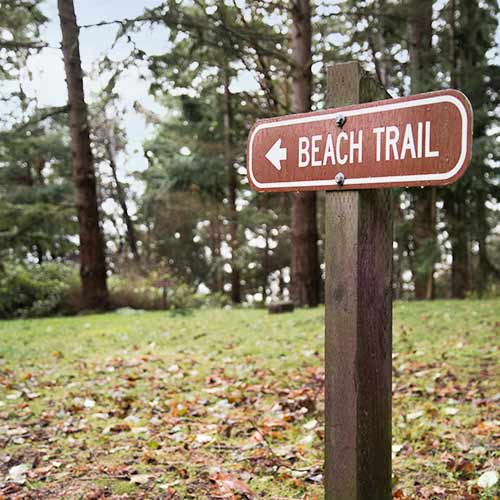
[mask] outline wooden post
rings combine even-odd
[[[167,286],[163,286],[162,289],[162,299],[163,309],[166,310],[167,308]]]
[[[325,374],[325,499],[330,500],[385,500],[391,498],[391,377],[392,311],[391,271],[392,259],[392,219],[390,190],[335,191],[326,193],[326,263]],[[356,61],[332,66],[328,70],[328,105],[337,107],[371,101],[388,97],[384,89],[365,73]],[[342,130],[349,131],[348,119]]]

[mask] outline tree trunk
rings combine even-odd
[[[451,88],[457,88],[457,64],[456,41],[456,25],[455,21],[456,11],[456,4],[455,0],[450,0],[448,8],[449,24],[449,28],[450,32],[449,36],[450,70],[450,84]]]
[[[263,273],[263,279],[262,283],[263,291],[263,303],[266,303],[267,296],[268,278],[270,271],[270,249],[269,245],[270,231],[270,227],[267,223],[264,226],[264,232],[265,244],[262,263]]]
[[[75,187],[76,205],[79,224],[80,250],[80,272],[82,284],[82,304],[85,309],[105,309],[108,305],[108,293],[106,279],[106,271],[104,243],[99,221],[96,187],[96,181],[90,142],[87,109],[84,98],[83,83],[78,37],[79,31],[76,21],[73,0],[58,0],[58,5],[62,37],[62,46],[68,91],[69,113],[73,175]]]
[[[218,214],[214,214],[210,221],[210,235],[212,255],[212,291],[216,293],[223,293],[224,289],[224,284],[223,269],[221,263],[221,241],[222,243],[220,223]]]
[[[453,190],[448,190],[446,194],[445,207],[447,214],[447,225],[452,251],[451,282],[451,291],[452,297],[461,299],[466,297],[471,287],[471,282],[469,256],[469,242],[468,238],[466,216],[465,195],[458,194]],[[457,9],[456,0],[450,0],[448,8],[450,43],[449,41],[450,84],[453,89],[459,87],[458,61],[456,31],[456,13]]]
[[[437,240],[436,225],[436,192],[435,188],[425,188],[427,189],[413,192],[414,213],[413,226],[413,235],[415,262],[414,276],[415,296],[416,300],[429,300],[434,298],[434,281],[433,276],[436,257]]]
[[[397,248],[393,255],[393,301],[399,300],[402,298],[403,286],[403,269],[404,247],[405,243],[403,235],[401,234],[404,221],[404,215],[400,205],[400,196],[394,196],[393,201],[394,226],[395,228],[395,239],[397,243]]]
[[[452,298],[464,299],[471,290],[471,281],[469,255],[469,241],[467,229],[467,222],[465,205],[462,200],[455,200],[453,196],[450,196],[445,199],[445,206],[447,222],[447,229],[452,248],[451,292]]]
[[[434,81],[432,64],[433,60],[432,51],[432,14],[433,0],[411,0],[408,7],[407,24],[408,48],[409,49],[411,86],[412,94],[428,91],[434,87]]]
[[[241,303],[241,294],[240,269],[237,261],[239,244],[238,241],[238,225],[236,205],[237,191],[237,172],[234,164],[233,145],[232,131],[233,123],[233,113],[231,99],[231,94],[229,89],[230,81],[228,64],[226,64],[224,70],[224,110],[223,114],[224,118],[223,122],[224,128],[224,152],[228,178],[228,190],[229,212],[230,221],[229,222],[231,254],[231,298],[232,302],[237,304]]]
[[[415,295],[416,300],[430,299],[434,298],[434,281],[433,276],[437,244],[436,223],[436,188],[412,189],[412,199],[414,211],[413,234],[415,261],[414,277]],[[432,65],[432,16],[433,0],[412,0],[409,4],[409,9],[407,19],[407,28],[410,63],[411,88],[413,94],[430,91],[434,87]]]
[[[296,305],[313,307],[318,305],[320,298],[321,275],[319,265],[317,242],[318,238],[316,215],[316,192],[302,192],[292,194],[291,232],[292,236],[291,265],[291,292],[292,300]],[[312,60],[311,48],[312,36],[310,0],[294,0],[292,10],[292,42],[293,68],[292,88],[293,92],[292,101],[292,112],[297,113],[311,111],[312,74],[311,70]]]
[[[140,257],[138,249],[137,240],[135,229],[127,207],[126,196],[122,185],[117,176],[116,155],[115,139],[112,131],[108,129],[105,131],[106,137],[105,141],[106,145],[106,150],[115,185],[118,202],[122,210],[123,216],[127,231],[126,235],[128,244],[133,256],[135,262],[138,267],[140,267]]]
[[[478,260],[477,269],[475,273],[475,289],[481,298],[486,291],[492,276],[496,281],[500,281],[500,272],[492,263],[488,254],[487,239],[490,229],[487,219],[486,200],[486,191],[479,191],[475,200],[475,216],[476,224],[475,233],[478,245]]]

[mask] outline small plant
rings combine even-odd
[[[31,265],[9,262],[4,263],[3,269],[0,273],[0,318],[27,317],[37,317],[46,316],[63,312],[66,296],[77,274],[77,270],[73,266],[56,262],[50,262],[39,265]]]

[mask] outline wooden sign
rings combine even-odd
[[[413,186],[444,185],[454,182],[463,175],[470,161],[472,137],[472,108],[466,96],[457,90],[444,90],[406,97],[263,120],[258,122],[250,131],[247,147],[247,172],[251,187],[258,191],[289,191],[362,189]]]

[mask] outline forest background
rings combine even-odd
[[[258,304],[287,298],[302,306],[317,306],[322,300],[324,234],[322,193],[256,195],[247,186],[244,145],[249,129],[258,118],[322,109],[325,102],[325,68],[332,63],[358,59],[394,97],[444,88],[458,88],[470,98],[475,115],[472,164],[460,183],[441,188],[396,190],[394,198],[395,227],[393,285],[395,299],[463,298],[498,294],[500,270],[499,177],[499,54],[498,4],[493,0],[324,1],[238,0],[149,0],[141,2],[47,0],[0,0],[0,317],[36,316],[123,307],[147,309],[247,303]]]

